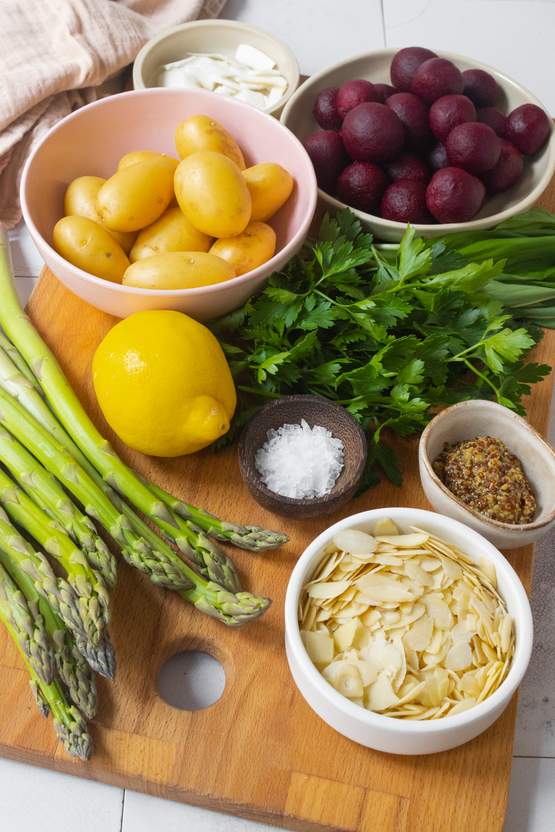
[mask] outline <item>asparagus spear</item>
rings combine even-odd
[[[8,618],[13,629],[17,633],[20,646],[36,673],[42,681],[49,683],[53,680],[55,671],[53,655],[48,640],[43,619],[36,605],[30,606],[22,592],[16,585],[6,570],[0,564],[0,607],[3,611],[4,617]]]
[[[40,395],[43,395],[39,384],[23,358],[18,351],[4,335],[0,331],[0,348],[13,363],[19,372],[33,389]]]
[[[262,614],[269,604],[268,599],[257,597],[245,592],[233,594],[213,582],[206,580],[183,561],[149,526],[130,510],[125,510],[123,500],[115,500],[111,502],[65,448],[53,438],[21,404],[0,388],[0,421],[13,436],[25,443],[30,452],[61,481],[64,486],[81,502],[87,512],[99,520],[122,545],[122,553],[130,563],[148,574],[155,583],[175,590],[189,590],[193,594],[182,596],[198,607],[233,627]],[[127,545],[132,537],[136,545]]]
[[[81,551],[56,523],[0,469],[0,501],[13,521],[39,543],[44,551],[56,559],[65,572],[67,581],[77,596],[81,618],[91,643],[96,646],[104,639],[109,621],[109,598],[106,588],[98,574],[92,569]],[[0,444],[4,432],[0,428]]]
[[[110,677],[114,676],[114,660],[110,644],[106,641],[95,648],[90,644],[80,617],[77,598],[74,591],[65,579],[55,575],[49,562],[43,554],[34,550],[11,524],[6,513],[0,507],[0,561],[8,571],[12,571],[10,565],[15,565],[32,580],[39,595],[45,599],[72,633],[78,649],[93,668]]]
[[[86,760],[90,757],[92,750],[92,740],[88,733],[86,724],[79,710],[68,702],[58,680],[54,679],[50,684],[45,683],[38,675],[26,654],[21,638],[21,632],[14,627],[10,614],[0,599],[0,618],[19,650],[30,677],[30,686],[40,711],[45,717],[51,712],[57,735],[70,755]]]

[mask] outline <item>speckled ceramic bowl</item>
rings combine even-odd
[[[460,403],[442,411],[428,425],[422,434],[419,445],[419,466],[421,483],[427,498],[435,510],[467,524],[500,548],[514,549],[532,543],[544,535],[555,523],[555,452],[525,420],[507,408],[488,400],[475,400]],[[452,494],[435,473],[433,463],[447,444],[474,438],[481,435],[488,435],[499,438],[521,462],[525,473],[534,490],[537,503],[537,514],[532,523],[514,525],[492,520],[478,513]]]

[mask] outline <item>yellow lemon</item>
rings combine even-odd
[[[93,382],[99,404],[109,425],[128,446],[149,455],[171,457],[192,453],[205,447],[227,432],[236,406],[236,393],[230,370],[219,342],[206,327],[182,313],[162,310],[138,312],[116,324],[107,334],[96,350],[93,361]]]

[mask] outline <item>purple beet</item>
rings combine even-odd
[[[331,193],[335,192],[335,187],[338,176],[347,162],[345,150],[340,136],[337,132],[330,130],[320,130],[313,133],[305,140],[304,145],[313,164],[319,186],[324,190]]]
[[[413,77],[410,88],[413,93],[429,104],[446,95],[463,93],[464,84],[462,74],[451,61],[435,57],[427,60],[420,64]]]
[[[428,155],[427,159],[431,167],[434,171],[449,166],[449,161],[447,157],[447,152],[444,144],[438,142]]]
[[[382,169],[373,163],[356,161],[350,164],[341,173],[337,182],[337,195],[340,200],[357,209],[373,214],[378,207],[388,182],[387,178]]]
[[[426,204],[428,209],[438,222],[443,223],[465,222],[471,219],[480,210],[485,194],[485,188],[481,181],[474,176],[459,168],[447,167],[436,172],[428,185],[426,192]]]
[[[501,153],[498,161],[494,168],[482,175],[482,180],[485,185],[488,192],[493,193],[497,193],[505,191],[513,186],[522,176],[524,164],[523,157],[519,150],[505,140],[501,140]]]
[[[330,87],[320,91],[316,99],[313,110],[313,115],[317,123],[324,129],[329,130],[338,129],[341,125],[342,120],[337,110],[337,101],[338,88]]]
[[[428,49],[420,47],[406,47],[397,52],[392,61],[390,71],[390,75],[392,83],[398,90],[405,91],[410,89],[412,79],[417,69],[423,62],[435,57],[437,57],[435,53]]]
[[[537,152],[546,142],[551,132],[551,124],[545,112],[536,105],[527,103],[518,107],[509,114],[507,122],[506,138],[524,154],[531,155]]]
[[[429,144],[431,139],[427,107],[421,100],[411,93],[407,92],[399,92],[387,98],[386,104],[398,117],[405,128],[406,144],[416,149],[421,150]]]
[[[337,108],[339,117],[343,120],[349,111],[350,111],[360,104],[366,102],[377,101],[378,99],[374,89],[374,85],[366,80],[360,79],[356,79],[344,83],[339,89],[337,95]]]
[[[387,173],[392,180],[418,180],[426,182],[430,179],[431,172],[428,166],[423,159],[413,153],[402,153],[386,166]]]
[[[499,97],[501,93],[500,87],[492,75],[485,71],[480,69],[471,69],[463,71],[462,75],[464,83],[464,94],[470,98],[477,107],[483,107],[492,106]]]
[[[389,186],[385,192],[380,207],[381,216],[385,219],[401,222],[420,223],[432,223],[433,219],[426,207],[426,183],[420,181],[400,179]]]
[[[440,141],[445,141],[452,129],[460,124],[476,120],[476,111],[474,105],[470,99],[463,95],[446,95],[436,100],[432,105],[429,112],[429,123],[432,131]]]
[[[376,99],[374,99],[380,103],[384,103],[392,95],[393,95],[399,91],[396,88],[388,84],[384,83],[378,83],[374,85],[374,91],[376,95]]]
[[[497,163],[501,150],[500,140],[493,130],[485,124],[478,122],[469,122],[455,127],[449,134],[446,143],[447,156],[451,165],[462,168],[468,172],[478,174],[492,169]]]
[[[362,161],[386,162],[395,158],[402,149],[404,141],[404,130],[403,125],[397,116],[388,106],[374,102],[366,102],[357,106],[347,114],[343,122],[341,134],[346,150],[353,160]]]
[[[507,117],[494,107],[485,107],[477,110],[477,120],[488,125],[498,136],[502,138],[505,136],[507,127]]]

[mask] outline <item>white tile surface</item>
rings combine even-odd
[[[555,28],[555,2],[548,0],[383,0],[386,46],[401,46],[416,45],[451,51],[473,57],[506,73],[527,87],[541,100],[551,113],[555,115],[555,92],[552,53]]]
[[[513,762],[508,812],[503,832],[552,832],[555,828],[555,759],[542,759],[516,758]]]
[[[418,45],[455,50],[496,66],[528,85],[555,114],[555,95],[553,83],[552,36],[555,29],[555,0],[383,0],[385,19],[385,43],[389,46]],[[106,832],[263,832],[271,827],[126,791],[122,814],[122,790],[108,787],[0,759],[0,831],[14,832]],[[553,832],[555,828],[555,759],[530,759],[534,757],[555,757],[555,536],[551,537],[538,549],[532,599],[536,632],[535,648],[530,670],[522,687],[514,751],[515,757],[505,832]],[[312,73],[344,57],[384,45],[380,0],[353,0],[341,5],[335,0],[272,0],[228,0],[224,15],[262,27],[288,43],[296,53],[303,71]],[[10,234],[15,273],[23,277],[15,282],[22,301],[28,299],[34,281],[27,276],[39,274],[42,263],[27,232],[21,227]]]
[[[113,787],[5,760],[0,758],[0,829],[6,832],[59,832],[120,832],[122,809],[123,791]]]
[[[147,796],[126,790],[124,807],[122,832],[153,832],[158,829],[167,832],[271,832],[275,827],[199,808]]]
[[[308,0],[228,0],[222,14],[226,18],[235,19],[260,27],[286,43],[295,53],[303,73],[312,75],[331,64],[353,55],[374,49],[383,48],[384,44],[381,5],[380,0],[352,0],[342,3],[337,0],[319,0],[315,2]]]

